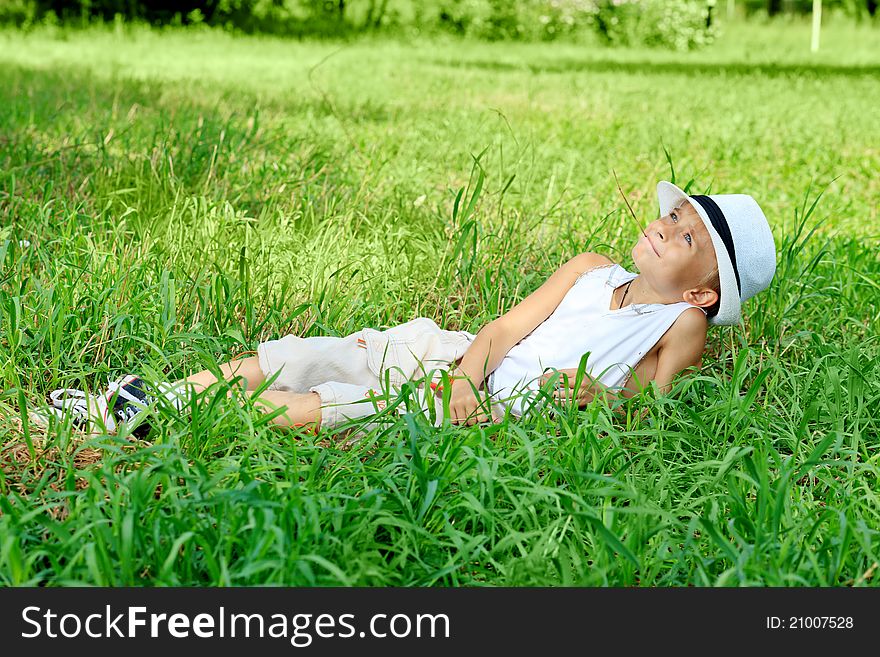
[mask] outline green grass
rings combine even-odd
[[[817,55],[809,54],[809,23],[727,26],[719,43],[700,54],[604,49],[586,44],[486,44],[450,41],[289,42],[205,32],[122,30],[0,32],[0,580],[3,584],[208,585],[873,585],[880,554],[878,487],[880,380],[878,260],[880,49],[876,29],[830,22]],[[519,423],[434,429],[420,416],[408,414],[352,447],[270,427],[259,413],[218,395],[214,404],[184,417],[165,413],[146,445],[111,436],[86,440],[65,426],[41,433],[20,411],[56,387],[99,387],[124,372],[153,372],[171,380],[211,366],[287,333],[340,335],[429,315],[446,328],[476,331],[536,288],[560,264],[580,251],[601,251],[629,268],[637,232],[616,190],[613,168],[644,223],[656,216],[655,183],[669,178],[700,192],[750,192],[762,203],[776,237],[779,261],[773,286],[745,306],[743,327],[712,328],[700,375],[680,378],[668,398],[634,398],[622,418],[598,405]],[[453,214],[454,196],[463,188],[475,211]]]

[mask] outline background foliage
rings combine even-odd
[[[735,4],[721,0],[493,0],[186,0],[175,2],[161,0],[0,0],[0,22],[25,27],[40,23],[70,22],[80,24],[96,21],[133,20],[159,25],[180,24],[215,26],[235,31],[272,33],[298,37],[312,36],[343,37],[368,32],[398,33],[412,35],[446,32],[485,40],[539,40],[577,39],[587,33],[597,34],[608,45],[644,44],[685,50],[711,43],[717,37],[717,19],[731,11],[746,15],[804,14],[812,10],[812,0],[739,0]],[[825,0],[826,17],[835,12],[862,19],[872,17],[876,12],[875,0]]]

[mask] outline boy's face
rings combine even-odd
[[[686,199],[668,214],[652,222],[645,230],[648,240],[643,234],[632,250],[632,255],[641,275],[647,279],[653,289],[670,299],[684,300],[695,305],[708,307],[717,300],[718,295],[708,287],[699,283],[717,266],[715,251],[708,231],[697,213]]]

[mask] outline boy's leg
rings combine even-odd
[[[254,406],[264,412],[268,413],[283,406],[288,408],[281,414],[272,418],[271,422],[280,426],[300,426],[313,425],[316,432],[320,427],[322,417],[321,410],[321,400],[318,394],[314,392],[304,393],[296,393],[287,391],[265,390],[258,397],[254,397],[254,391],[246,391],[245,394],[254,399]]]
[[[117,422],[121,421],[126,422],[133,421],[142,411],[144,407],[155,401],[155,388],[179,410],[185,410],[187,397],[203,392],[212,384],[220,380],[208,369],[173,383],[160,382],[152,389],[137,375],[129,375],[110,385],[107,393],[102,396],[109,401],[116,395],[111,412]],[[242,383],[245,390],[254,389],[266,379],[259,365],[258,356],[230,361],[219,366],[223,380],[229,381],[237,377],[244,379]],[[136,436],[145,434],[149,428],[146,423],[134,431]],[[295,410],[299,413],[301,404],[295,404]]]
[[[245,390],[254,390],[265,380],[265,376],[259,365],[259,360],[257,356],[230,361],[219,366],[223,379],[228,381],[240,375],[245,380]],[[201,392],[211,385],[219,380],[210,370],[204,370],[179,381],[175,383],[175,386],[185,383],[191,384],[196,392]]]
[[[286,407],[285,411],[270,421],[280,426],[310,426],[317,432],[324,423],[332,428],[347,420],[371,415],[386,407],[383,399],[372,400],[379,392],[368,386],[336,382],[327,382],[314,387],[310,392],[302,393],[280,390],[264,390],[257,396],[254,390],[245,390],[244,394],[253,400],[255,408],[266,413],[270,413],[281,407]],[[234,392],[230,390],[227,394],[232,397]]]

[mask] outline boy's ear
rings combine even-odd
[[[713,290],[706,286],[699,286],[686,291],[685,296],[688,303],[706,308],[711,307],[718,299],[719,295]]]

